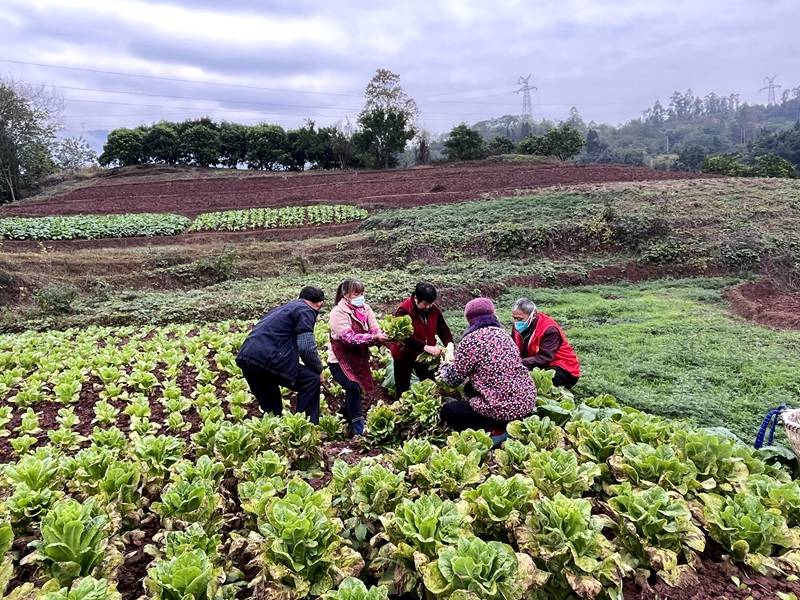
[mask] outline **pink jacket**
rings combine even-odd
[[[362,310],[366,318],[366,322],[369,333],[358,334],[353,331],[351,319],[355,318],[354,311],[343,298],[332,310],[329,316],[330,335],[332,339],[339,340],[347,344],[368,346],[373,343],[374,338],[380,331],[376,317],[370,306],[365,304]],[[332,350],[328,352],[328,363],[339,363]]]

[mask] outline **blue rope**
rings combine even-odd
[[[757,450],[764,445],[764,440],[767,435],[767,430],[769,430],[769,434],[767,440],[767,445],[772,445],[776,428],[778,423],[780,414],[786,409],[786,405],[784,404],[776,408],[771,409],[763,420],[758,432],[754,445]]]

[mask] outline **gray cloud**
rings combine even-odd
[[[210,0],[120,0],[97,5],[84,1],[68,8],[54,0],[42,0],[33,6],[23,0],[6,0],[0,10],[0,24],[6,37],[0,58],[210,81],[225,81],[264,87],[323,92],[316,95],[205,85],[0,63],[0,72],[31,81],[46,81],[54,85],[180,96],[173,98],[65,90],[65,121],[69,130],[106,130],[117,126],[201,114],[249,122],[272,120],[291,127],[307,116],[324,123],[355,116],[362,101],[357,97],[323,95],[325,91],[359,96],[375,68],[386,66],[400,73],[405,87],[419,102],[426,127],[443,132],[459,121],[471,122],[518,111],[522,99],[513,93],[518,75],[532,72],[539,91],[534,97],[535,117],[563,118],[575,104],[587,120],[619,122],[634,118],[654,100],[691,87],[696,92],[740,93],[745,100],[764,100],[757,92],[764,74],[778,74],[783,85],[800,85],[794,46],[800,7],[794,0],[759,2],[748,0],[681,0],[621,1],[541,0],[493,3],[450,0],[418,1],[387,7],[346,0],[332,4],[307,0],[290,3],[243,0],[224,10]]]

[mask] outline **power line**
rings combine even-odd
[[[7,59],[0,59],[0,62],[64,70],[86,72],[119,76],[141,78],[155,80],[179,82],[215,86],[257,90],[284,93],[289,93],[346,97],[362,97],[362,95],[301,90],[282,88],[277,88],[240,84],[226,83],[202,80],[194,80],[182,78],[159,76],[145,74],[120,72],[51,64]]]

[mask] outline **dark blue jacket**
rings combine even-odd
[[[300,357],[297,344],[297,335],[313,332],[318,314],[302,300],[298,299],[270,310],[254,327],[237,354],[237,362],[244,362],[267,370],[283,378],[290,384],[294,384],[297,378]]]

